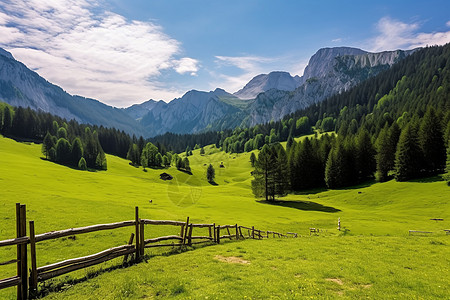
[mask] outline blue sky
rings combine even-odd
[[[320,48],[342,46],[358,47],[368,51],[404,49],[450,42],[450,1],[444,1],[328,1],[310,1],[288,0],[281,1],[231,0],[222,1],[206,0],[189,1],[185,0],[115,0],[111,1],[101,0],[3,0],[0,4],[0,46],[8,50],[18,59],[47,79],[71,93],[93,98],[114,106],[124,107],[150,99],[169,101],[191,89],[210,90],[220,87],[234,93],[256,75],[276,70],[287,71],[294,75],[301,75],[310,57]]]

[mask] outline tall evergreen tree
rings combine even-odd
[[[250,156],[250,162],[252,167],[256,166],[255,165],[256,159],[256,157],[253,151]]]
[[[404,181],[418,177],[419,175],[421,165],[422,157],[421,151],[418,139],[415,131],[413,125],[409,124],[402,130],[397,147],[395,165],[395,177],[397,181]]]
[[[446,180],[448,185],[450,186],[450,143],[448,143],[447,151],[446,168],[444,176],[444,180]]]
[[[56,144],[56,161],[61,164],[70,164],[71,162],[71,146],[69,142],[65,139],[63,138],[59,138]]]
[[[276,158],[276,169],[274,181],[275,185],[275,195],[280,196],[285,196],[288,192],[290,188],[289,176],[288,159],[285,149],[278,142],[272,146],[273,150],[273,154]]]
[[[356,168],[359,175],[359,178],[363,180],[367,178],[372,177],[376,169],[376,165],[375,156],[376,152],[372,144],[368,131],[363,127],[358,133],[356,140]]]
[[[3,110],[3,125],[2,129],[4,134],[8,135],[11,131],[13,118],[13,112],[8,105],[5,105],[4,109]]]
[[[376,158],[377,168],[377,172],[376,176],[378,181],[383,182],[388,180],[388,172],[393,169],[393,164],[395,156],[395,152],[391,146],[391,143],[389,137],[389,128],[387,122],[382,130],[381,130],[377,140],[377,151]]]
[[[445,168],[446,150],[440,119],[435,112],[434,108],[430,107],[427,110],[421,122],[420,131],[420,142],[422,151],[423,151],[425,167],[430,174],[435,174],[441,171]]]
[[[83,156],[83,148],[81,140],[78,137],[74,139],[74,140],[71,147],[71,157],[72,155],[71,163],[73,166],[77,166],[80,160]]]
[[[208,169],[207,167],[206,175],[208,182],[213,183],[215,178],[215,170],[213,166],[211,165],[213,164],[209,164]]]
[[[53,139],[49,132],[48,131],[44,138],[42,146],[42,152],[46,157],[47,160],[49,156],[49,154],[50,149],[52,149],[55,145],[53,141]]]
[[[275,201],[275,184],[274,177],[275,179],[276,166],[277,162],[272,150],[268,145],[264,145],[259,154],[257,159],[255,163],[255,169],[253,172],[254,179],[251,183],[253,193],[257,198],[264,197],[268,201]]]
[[[140,155],[139,147],[138,145],[133,143],[130,147],[128,152],[127,155],[127,159],[131,161],[131,162],[134,166],[138,166],[140,163]]]

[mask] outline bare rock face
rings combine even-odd
[[[297,75],[293,77],[287,72],[283,72],[278,71],[267,74],[261,74],[255,77],[240,90],[233,94],[241,99],[254,99],[259,94],[263,92],[267,91],[271,89],[275,89],[285,91],[292,91],[296,89],[301,83],[301,78]]]

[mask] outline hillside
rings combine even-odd
[[[341,295],[348,297],[392,297],[400,294],[408,298],[427,295],[431,298],[443,298],[449,291],[441,274],[448,273],[450,264],[445,254],[449,244],[441,229],[449,228],[450,212],[450,192],[446,184],[437,177],[423,181],[405,182],[368,183],[362,186],[338,190],[320,190],[307,194],[289,195],[276,205],[255,201],[250,189],[250,171],[249,154],[228,154],[206,146],[206,156],[201,156],[196,149],[190,158],[193,175],[178,171],[172,167],[164,171],[174,175],[174,180],[166,182],[159,179],[159,175],[163,170],[149,170],[145,172],[129,165],[128,161],[108,155],[108,171],[83,172],[41,160],[40,145],[19,143],[1,136],[0,177],[2,189],[0,196],[0,239],[11,238],[15,233],[14,216],[15,202],[27,204],[28,220],[35,220],[38,233],[67,228],[132,219],[134,215],[134,206],[139,206],[143,218],[183,220],[188,216],[195,222],[214,222],[218,224],[241,224],[285,232],[292,231],[303,235],[297,239],[232,242],[200,249],[173,256],[151,257],[148,262],[130,268],[103,273],[80,284],[69,285],[65,292],[50,294],[48,299],[72,297],[79,298],[99,297],[112,298],[130,297],[134,298],[175,296],[181,298],[213,297],[220,295],[246,295],[258,298],[261,279],[267,283],[265,291],[282,298],[285,294],[330,297]],[[123,244],[129,237],[129,228],[112,232],[79,235],[76,240],[63,239],[40,244],[38,265],[98,252],[106,248]],[[239,257],[251,261],[249,266],[222,263],[213,258],[217,255]],[[212,163],[216,168],[216,186],[209,185],[204,174],[207,163]],[[430,237],[407,237],[410,229],[436,232]],[[86,272],[80,271],[59,278],[54,283],[84,277]],[[310,226],[326,230],[320,237],[309,237]],[[148,235],[175,234],[153,226]],[[11,288],[0,291],[0,298],[14,297],[15,290]],[[0,257],[14,256],[14,249],[0,248]],[[2,266],[6,276],[14,273],[14,265]],[[341,219],[345,235],[336,230],[337,218]],[[329,278],[342,280],[343,285],[330,282]],[[393,273],[399,284],[391,286]],[[230,284],[236,287],[236,292],[225,288]],[[444,222],[429,221],[432,218],[443,218]],[[196,273],[195,281],[190,275],[194,268]],[[159,254],[146,249],[146,254]],[[217,168],[222,161],[226,168]],[[279,284],[280,277],[287,284]],[[91,273],[99,268],[91,268]]]

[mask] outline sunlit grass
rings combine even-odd
[[[189,175],[173,168],[143,171],[129,165],[128,161],[108,155],[108,171],[83,172],[42,160],[39,145],[18,143],[0,136],[0,240],[11,238],[15,235],[15,202],[27,204],[27,220],[34,220],[37,233],[88,225],[134,219],[134,206],[139,206],[141,218],[183,220],[189,215],[192,222],[209,222],[219,224],[237,224],[284,232],[298,232],[304,237],[296,239],[235,242],[207,247],[172,256],[152,257],[148,262],[125,269],[111,271],[70,287],[64,293],[50,294],[51,297],[103,298],[152,297],[228,298],[226,296],[259,298],[269,294],[279,298],[302,296],[323,297],[345,296],[381,298],[397,294],[399,298],[439,298],[449,287],[442,284],[443,274],[449,273],[448,238],[442,230],[450,228],[450,189],[438,177],[422,182],[403,182],[369,183],[358,188],[335,190],[322,190],[312,194],[287,195],[276,206],[255,200],[249,187],[251,179],[250,154],[226,154],[211,146],[205,147],[206,155],[201,156],[198,149],[189,157],[193,175]],[[134,228],[80,235],[74,240],[62,239],[38,243],[38,266],[93,253],[126,243]],[[179,228],[147,226],[145,238],[168,234],[178,234]],[[217,255],[243,257],[251,261],[250,265],[225,264],[213,258]],[[55,283],[83,277],[98,270],[101,266],[59,277]],[[216,170],[216,186],[210,185],[206,179],[206,168],[211,162]],[[15,248],[0,248],[0,262],[15,258]],[[434,231],[431,237],[408,237],[408,230]],[[1,277],[14,275],[15,266],[0,266]],[[15,288],[0,291],[0,298],[15,298]],[[310,226],[324,230],[320,237],[309,237]],[[164,171],[175,177],[172,181],[161,181],[158,175]],[[342,232],[336,230],[338,217],[341,219]],[[326,278],[336,278],[342,281],[342,285]],[[432,221],[431,218],[443,218],[445,221]],[[147,256],[158,252],[146,250]],[[225,168],[219,168],[222,161]]]

